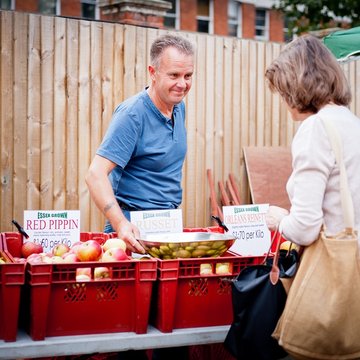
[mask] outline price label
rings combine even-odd
[[[229,251],[239,255],[248,256],[260,256],[267,253],[269,249],[271,241],[270,232],[267,227],[265,217],[269,207],[269,204],[261,204],[257,205],[227,206],[223,206],[224,223],[232,234],[236,237],[235,243],[230,247]]]
[[[168,233],[183,232],[182,209],[175,209],[173,210],[162,210],[140,211],[136,211],[130,212],[130,218],[132,223],[137,226],[139,230],[141,235],[144,235],[154,233]]]
[[[24,230],[29,236],[28,241],[32,241],[35,243],[42,245],[44,252],[51,252],[56,245],[63,243],[71,247],[72,244],[80,240],[80,210],[58,211],[51,210],[47,211],[39,210],[26,210],[24,213]]]

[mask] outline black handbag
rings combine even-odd
[[[299,260],[299,254],[295,249],[291,250],[280,250],[280,234],[276,232],[273,237],[272,242],[276,239],[277,243],[275,253],[272,259],[269,255],[270,249],[263,264],[250,266],[243,269],[237,277],[232,283],[232,293],[233,321],[224,342],[225,347],[236,359],[247,360],[272,360],[284,357],[288,354],[279,346],[277,341],[271,336],[281,315],[284,308],[287,296],[286,288],[281,280],[286,279],[291,279],[295,274]]]

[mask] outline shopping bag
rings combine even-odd
[[[360,359],[360,266],[357,235],[351,231],[342,233],[333,237],[327,237],[322,230],[318,240],[310,246],[304,249],[300,265],[291,287],[283,313],[278,323],[273,335],[284,349],[295,359],[324,359],[329,360]]]
[[[294,250],[287,251],[279,250],[280,240],[280,235],[277,233],[278,241],[274,258],[267,258],[264,264],[251,266],[244,268],[232,283],[232,293],[233,321],[225,340],[224,345],[231,354],[238,359],[245,360],[271,360],[280,358],[286,356],[286,353],[271,335],[284,308],[287,294],[283,284],[280,279],[289,279],[293,277],[295,273],[299,259],[298,251]]]

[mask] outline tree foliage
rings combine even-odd
[[[282,11],[287,19],[289,32],[290,31],[297,34],[313,30],[320,30],[335,27],[343,27],[344,23],[344,20],[352,27],[360,25],[360,0],[278,0],[275,8]]]

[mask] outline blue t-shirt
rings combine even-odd
[[[116,199],[132,208],[144,210],[157,209],[168,209],[177,208],[182,200],[182,190],[181,186],[182,174],[182,169],[187,149],[185,121],[185,106],[183,102],[173,107],[173,121],[165,117],[156,107],[145,90],[126,100],[115,109],[112,120],[97,153],[118,165],[111,171],[110,178]]]

